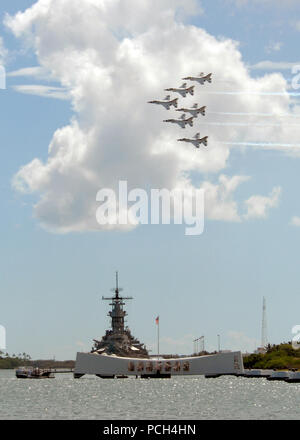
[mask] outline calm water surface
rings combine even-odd
[[[265,379],[255,379],[237,378],[228,376],[215,379],[206,379],[201,376],[149,380],[132,378],[126,379],[104,380],[90,375],[74,381],[72,374],[57,374],[55,379],[29,380],[16,379],[14,370],[0,370],[0,419],[161,419],[300,419],[300,384],[290,384],[279,382],[269,382]]]

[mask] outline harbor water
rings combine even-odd
[[[300,419],[300,384],[290,384],[283,382],[271,382],[264,379],[255,379],[239,377],[225,376],[214,379],[206,379],[202,376],[184,377],[174,377],[170,379],[137,379],[133,378],[123,379],[104,380],[94,376],[88,376],[75,380],[71,374],[59,374],[53,379],[16,379],[14,370],[0,370],[0,419],[83,419],[114,420],[151,419],[164,420],[245,419]]]

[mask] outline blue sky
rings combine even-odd
[[[207,348],[217,349],[217,334],[221,335],[221,348],[251,350],[259,344],[263,295],[267,301],[268,339],[272,343],[290,340],[292,327],[299,323],[299,228],[290,224],[292,216],[300,216],[298,189],[299,183],[299,157],[286,155],[283,151],[256,149],[232,149],[223,170],[195,172],[194,181],[208,180],[216,184],[220,174],[252,176],[238,188],[234,198],[241,204],[252,195],[269,195],[275,186],[282,190],[278,205],[269,211],[265,218],[255,218],[242,222],[206,219],[204,234],[191,238],[184,235],[184,226],[141,226],[129,232],[87,230],[54,233],[42,227],[39,217],[34,215],[33,206],[39,199],[39,193],[23,195],[12,186],[13,177],[21,167],[37,158],[47,162],[48,147],[56,130],[67,125],[75,112],[70,101],[17,92],[15,85],[46,84],[51,82],[31,77],[7,76],[7,90],[0,90],[1,120],[1,165],[0,182],[2,207],[1,224],[2,228],[0,261],[1,297],[0,323],[7,329],[7,350],[11,353],[27,352],[33,357],[74,358],[76,351],[90,348],[94,337],[100,337],[109,325],[107,304],[100,300],[114,284],[114,272],[119,269],[120,283],[134,299],[128,306],[128,324],[137,337],[155,350],[156,333],[155,316],[160,315],[161,348],[164,352],[191,353],[194,338],[205,334]],[[295,17],[299,16],[300,5],[291,1],[284,7],[249,0],[239,7],[235,1],[202,1],[203,14],[185,19],[185,25],[193,24],[220,40],[229,38],[238,42],[244,65],[251,66],[266,60],[283,63],[280,72],[288,80],[292,73],[283,64],[300,62],[298,46],[300,28]],[[27,67],[38,66],[42,61],[30,45],[26,48],[24,34],[17,39],[7,26],[1,25],[1,36],[7,52],[3,62],[8,73]],[[3,1],[1,5],[1,20],[7,13],[12,15],[33,5],[33,1]],[[274,72],[248,68],[252,78]],[[217,121],[245,121],[245,119],[224,116]],[[227,109],[231,109],[232,98],[223,96]],[[50,85],[60,87],[59,80],[52,81]],[[211,115],[209,121],[216,121]]]

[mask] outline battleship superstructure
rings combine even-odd
[[[100,341],[95,339],[94,340],[94,345],[91,352],[101,354],[105,353],[110,355],[113,354],[118,356],[131,357],[141,357],[145,358],[149,357],[148,352],[144,344],[143,344],[137,339],[133,337],[128,326],[125,327],[125,317],[127,313],[122,306],[126,305],[124,301],[134,299],[131,297],[123,297],[118,294],[124,289],[118,287],[118,272],[116,272],[116,287],[112,289],[114,291],[115,295],[111,297],[102,297],[102,300],[109,300],[112,308],[108,315],[111,319],[111,330],[106,330],[105,334]]]
[[[168,378],[174,375],[205,375],[240,374],[244,372],[243,362],[241,352],[229,352],[203,356],[185,356],[173,358],[156,355],[155,357],[149,355],[145,345],[131,335],[129,328],[125,326],[125,317],[127,314],[123,308],[126,300],[133,299],[130,297],[123,297],[119,294],[121,290],[118,285],[118,272],[116,275],[116,286],[113,290],[115,295],[111,297],[103,297],[102,300],[109,300],[112,308],[108,315],[111,319],[111,330],[107,330],[101,340],[94,339],[94,345],[91,351],[87,353],[83,352],[77,352],[76,363],[74,373],[74,378],[79,378],[87,374],[93,374],[102,378],[124,378],[130,376],[145,378]]]

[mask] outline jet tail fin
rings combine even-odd
[[[208,143],[208,136],[206,136],[201,139],[206,147]]]
[[[188,83],[183,83],[180,88],[186,88],[187,84]]]
[[[200,132],[196,133],[196,135],[194,137],[195,139],[199,139],[200,135]]]
[[[193,106],[193,108],[197,108],[198,106],[198,104],[196,102]]]
[[[185,120],[186,116],[184,112],[180,117],[181,120]]]
[[[163,99],[166,101],[170,100],[170,95],[168,95]]]

